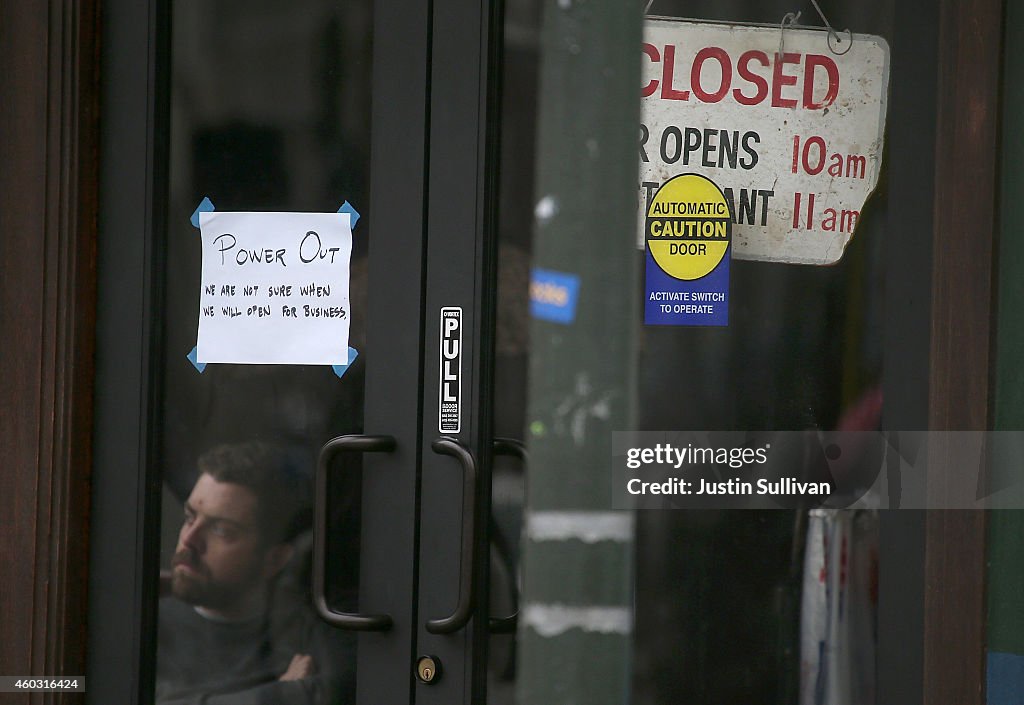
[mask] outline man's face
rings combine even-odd
[[[221,483],[205,472],[197,482],[185,504],[185,516],[172,562],[172,590],[176,597],[188,603],[216,610],[230,610],[262,588],[267,580],[276,571],[269,564],[267,547],[261,537],[257,522],[257,497],[249,488],[231,483]]]

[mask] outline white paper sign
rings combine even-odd
[[[733,210],[733,258],[741,259],[829,265],[839,260],[855,229],[863,204],[877,183],[881,163],[889,72],[889,50],[884,38],[853,34],[852,47],[845,32],[839,55],[830,51],[825,31],[797,28],[727,25],[663,19],[647,19],[643,46],[640,211],[638,215],[638,246],[642,248],[646,206],[660,185],[680,174],[697,173],[709,178],[722,188]]]
[[[348,365],[348,343],[350,316],[349,275],[352,238],[349,213],[221,212],[200,213],[202,245],[202,275],[198,335],[197,358],[200,363],[285,364]]]

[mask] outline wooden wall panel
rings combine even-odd
[[[941,1],[939,36],[939,90],[936,120],[936,157],[934,218],[929,429],[982,431],[990,428],[990,362],[993,327],[993,265],[998,177],[999,105],[1003,3],[999,0]],[[932,511],[926,519],[924,698],[926,705],[984,703],[986,513],[979,511]],[[929,475],[929,498],[940,499],[945,491],[945,478]]]
[[[96,67],[97,5],[91,0],[28,0],[0,4],[0,123],[0,502],[0,664],[4,675],[82,675],[85,671],[85,588],[87,545],[88,480],[91,458],[93,347],[95,312],[96,160]],[[6,702],[80,702],[81,694],[0,696]]]

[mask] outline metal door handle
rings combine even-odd
[[[325,574],[327,519],[327,474],[330,461],[338,452],[392,452],[396,445],[394,437],[383,435],[346,435],[331,439],[321,448],[316,469],[315,486],[313,549],[313,596],[315,608],[320,617],[330,624],[341,629],[356,631],[386,631],[391,628],[393,621],[390,615],[367,615],[334,611],[327,603],[325,591]]]
[[[510,566],[509,574],[510,578],[509,594],[514,596],[516,607],[515,611],[510,615],[505,617],[489,617],[488,628],[491,633],[505,634],[515,632],[518,618],[518,586],[515,579],[515,566]],[[516,439],[500,437],[494,439],[492,447],[493,456],[509,456],[518,458],[525,467],[527,460],[527,454],[523,442]],[[506,562],[510,562],[509,549],[504,539],[500,533],[492,513],[489,524],[491,536],[500,540],[493,541],[498,552]]]
[[[475,592],[474,587],[474,549],[476,534],[475,507],[477,476],[477,463],[471,451],[453,438],[442,437],[432,442],[431,448],[436,454],[452,456],[458,460],[463,470],[463,522],[459,594],[456,610],[448,617],[427,620],[425,626],[427,631],[433,634],[450,634],[464,627],[472,616]]]

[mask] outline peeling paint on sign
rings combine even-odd
[[[649,203],[660,186],[681,173],[700,173],[722,187],[734,218],[732,253],[734,259],[825,265],[838,262],[854,233],[864,204],[877,184],[882,156],[889,73],[889,47],[882,37],[855,34],[849,52],[839,55],[829,49],[825,30],[787,27],[783,39],[779,26],[744,26],[649,18],[644,25],[638,245],[644,247],[644,221]]]

